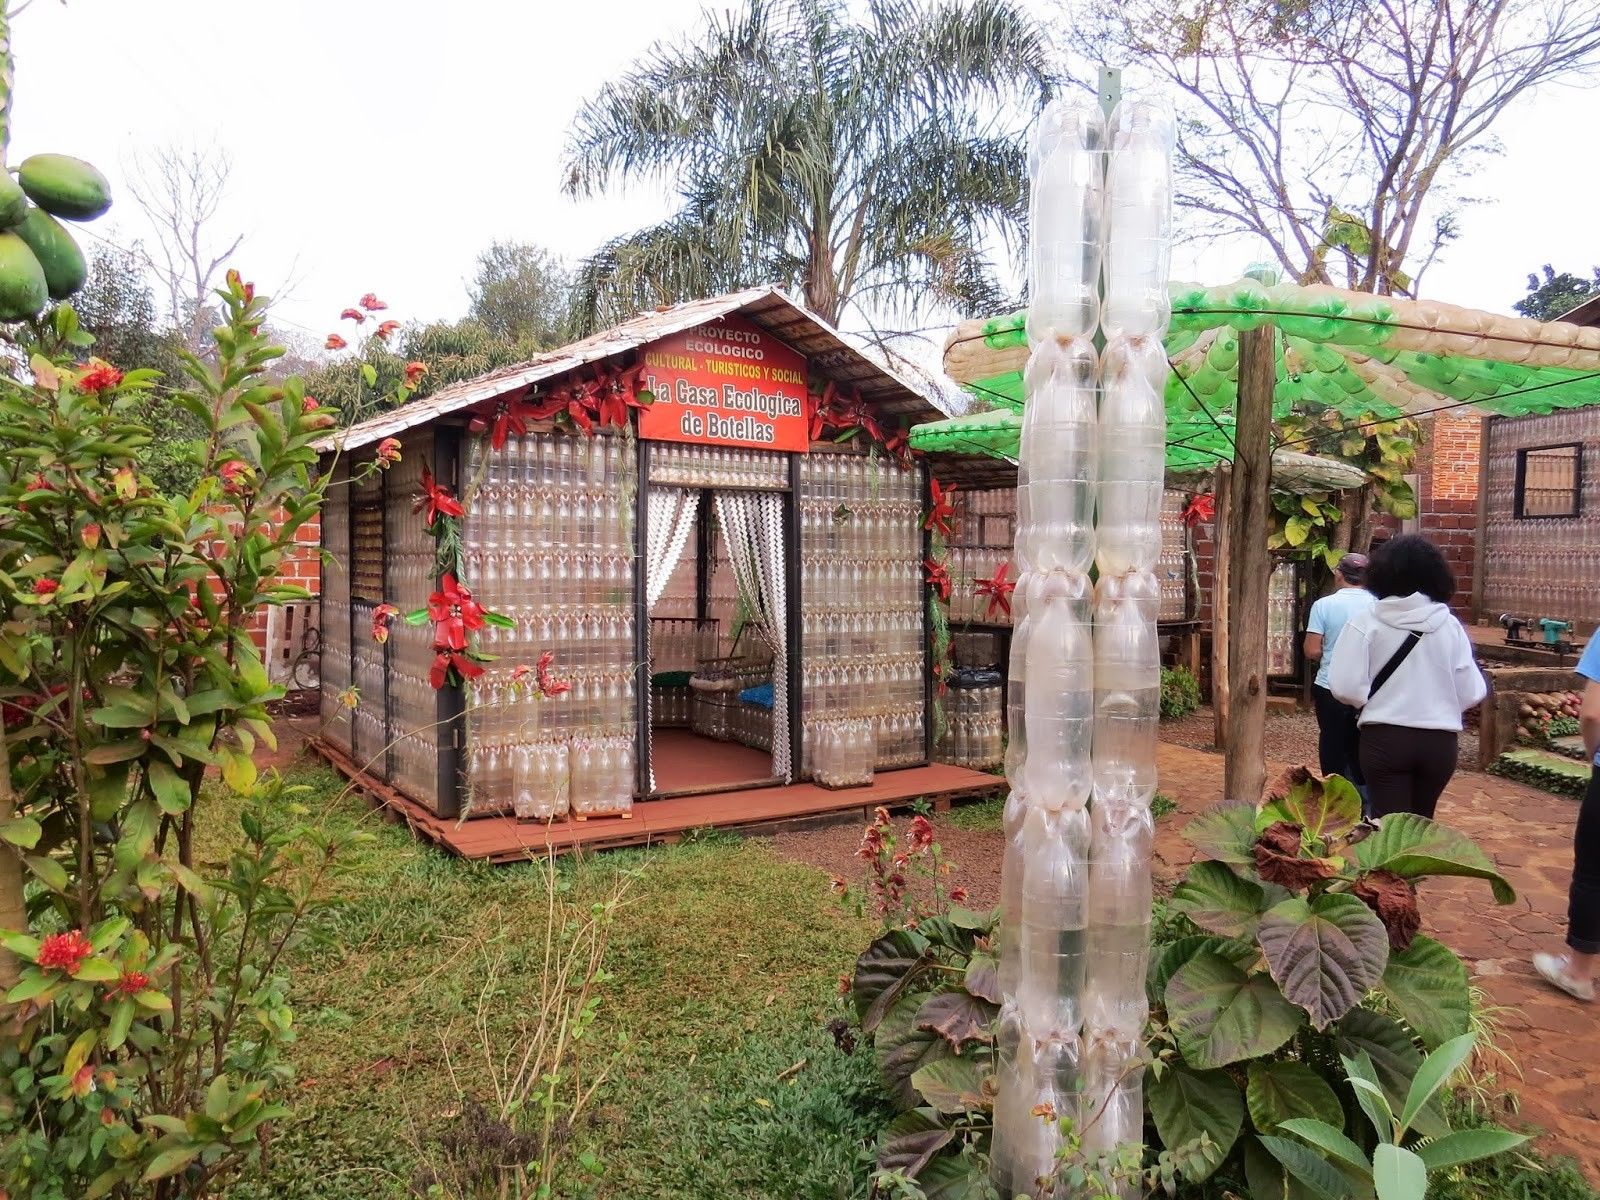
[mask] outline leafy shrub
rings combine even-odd
[[[1183,667],[1161,669],[1160,696],[1160,717],[1164,720],[1179,720],[1199,709],[1201,699],[1198,681],[1190,671]]]

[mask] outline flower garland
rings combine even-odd
[[[884,429],[859,395],[854,390],[842,390],[831,380],[824,384],[821,392],[808,394],[807,414],[809,437],[812,442],[819,442],[830,436],[835,443],[842,443],[861,436],[904,466],[910,466],[912,459],[908,428],[903,422],[888,430]]]
[[[933,702],[932,718],[935,743],[943,742],[948,730],[945,701],[953,669],[948,616],[951,584],[948,568],[949,550],[943,534],[935,528],[930,539],[930,553],[923,565],[929,587],[928,598],[929,631],[932,652]]]
[[[493,450],[501,450],[510,435],[526,436],[530,421],[553,420],[558,426],[592,436],[599,429],[624,429],[632,426],[632,413],[649,407],[654,401],[654,394],[642,386],[644,365],[642,360],[626,367],[597,364],[570,373],[565,380],[541,394],[535,386],[498,398],[479,409],[469,424],[470,431],[479,434],[488,433]]]

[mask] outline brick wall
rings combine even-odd
[[[320,561],[318,555],[320,544],[320,517],[314,516],[300,527],[296,534],[295,547],[286,557],[278,578],[279,582],[296,585],[305,589],[315,597],[320,593]],[[256,614],[250,626],[250,633],[258,648],[265,650],[268,614],[264,608]]]
[[[1463,619],[1470,620],[1477,532],[1477,515],[1484,418],[1471,411],[1441,413],[1423,422],[1423,441],[1417,458],[1418,492],[1417,530],[1440,547],[1455,574],[1458,587],[1451,607]]]

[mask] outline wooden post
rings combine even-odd
[[[1229,659],[1228,655],[1230,615],[1229,590],[1232,539],[1229,532],[1232,519],[1232,468],[1230,463],[1221,461],[1216,468],[1213,489],[1214,500],[1213,521],[1215,533],[1212,586],[1212,641],[1211,664],[1212,699],[1214,717],[1214,743],[1220,749],[1227,749],[1227,716],[1229,709]]]
[[[1269,325],[1242,333],[1240,340],[1234,458],[1228,519],[1228,688],[1225,736],[1224,799],[1257,803],[1266,785],[1264,734],[1267,693],[1267,615],[1271,558],[1267,542],[1271,501],[1271,461],[1272,403],[1276,377],[1275,329]]]

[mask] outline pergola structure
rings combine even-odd
[[[1520,416],[1600,404],[1600,328],[1516,318],[1430,301],[1358,293],[1327,286],[1277,283],[1268,278],[1245,278],[1226,286],[1171,285],[1172,316],[1165,342],[1172,369],[1166,388],[1168,476],[1218,474],[1219,614],[1214,636],[1219,702],[1229,759],[1226,787],[1230,797],[1255,797],[1264,783],[1265,637],[1268,515],[1273,484],[1302,492],[1340,490],[1361,484],[1348,466],[1271,445],[1272,424],[1310,401],[1330,406],[1355,423],[1374,423],[1467,407],[1489,415]],[[945,371],[991,409],[915,427],[910,444],[930,457],[936,474],[941,460],[975,457],[1015,466],[1022,427],[1023,371],[1028,355],[1024,312],[960,324],[945,345]]]

